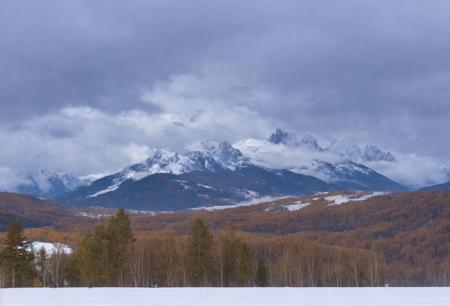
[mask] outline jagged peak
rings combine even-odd
[[[293,139],[293,135],[279,128],[278,128],[268,137],[268,141],[275,144],[288,144]]]
[[[325,149],[343,157],[350,160],[361,162],[380,161],[395,162],[396,160],[394,156],[391,152],[386,152],[379,149],[376,145],[368,144],[362,148],[346,140],[333,140]]]
[[[202,140],[202,141],[195,143],[190,146],[191,152],[199,152],[203,155],[212,159],[226,167],[235,166],[238,164],[245,162],[248,162],[248,158],[244,157],[240,150],[231,145],[229,142],[225,141],[220,142],[207,140]]]
[[[296,147],[303,146],[305,145],[317,150],[321,151],[322,149],[318,143],[318,141],[316,137],[310,134],[306,134],[301,138],[297,137],[297,135],[293,133],[285,131],[278,128],[268,137],[267,141],[276,144],[282,144],[291,146]]]
[[[363,152],[363,160],[366,161],[385,161],[392,162],[396,161],[395,157],[394,156],[391,152],[385,152],[381,150],[375,145],[366,145]]]

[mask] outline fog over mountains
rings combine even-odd
[[[148,210],[174,210],[214,205],[224,205],[266,197],[279,197],[293,195],[301,195],[334,190],[393,191],[403,191],[417,189],[413,179],[408,181],[394,179],[385,169],[394,169],[403,162],[401,157],[370,144],[359,146],[343,140],[324,142],[311,135],[298,136],[277,128],[271,135],[264,139],[249,138],[234,143],[210,141],[203,140],[190,145],[185,150],[178,152],[166,149],[153,149],[144,161],[130,165],[119,171],[108,175],[94,176],[90,179],[44,170],[20,174],[22,179],[15,187],[8,190],[32,195],[43,198],[55,198],[69,206],[101,206]],[[443,165],[441,169],[445,177],[447,170]]]

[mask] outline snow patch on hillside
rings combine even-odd
[[[87,196],[87,198],[91,198],[96,197],[100,195],[115,191],[116,190],[119,188],[121,183],[117,183],[110,186],[103,190],[97,192],[91,195]]]
[[[241,207],[256,205],[274,201],[287,198],[289,197],[275,197],[265,196],[267,197],[263,197],[230,205],[219,205],[213,206],[199,207],[191,209],[191,210],[196,211],[202,210],[207,211],[214,211],[227,209]]]
[[[303,203],[302,201],[298,201],[293,204],[285,205],[282,206],[285,208],[289,211],[297,211],[310,205],[312,203],[307,202]]]
[[[339,205],[354,201],[364,201],[376,196],[380,196],[388,194],[389,193],[383,192],[374,192],[372,193],[364,194],[357,196],[353,194],[345,195],[340,194],[338,195],[329,196],[324,198],[325,200],[331,202],[327,205]]]

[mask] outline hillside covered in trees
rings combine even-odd
[[[450,232],[450,191],[442,191],[370,195],[355,193],[328,193],[299,198],[287,198],[260,204],[223,209],[154,214],[119,210],[66,210],[52,204],[44,205],[47,216],[37,212],[30,213],[19,200],[7,214],[25,217],[38,223],[48,219],[45,227],[28,223],[24,232],[28,241],[56,241],[70,245],[75,251],[71,254],[57,253],[45,255],[38,251],[34,256],[35,269],[29,275],[32,284],[38,286],[172,286],[381,286],[387,284],[398,286],[424,286],[449,285],[450,267],[449,238]],[[12,286],[10,264],[6,256],[1,256],[1,286]],[[12,249],[7,234],[0,235],[2,250]]]

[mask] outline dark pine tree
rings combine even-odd
[[[111,218],[108,226],[109,238],[109,261],[110,269],[109,267],[111,285],[116,286],[123,286],[127,266],[131,258],[131,249],[134,238],[130,223],[128,216],[121,207],[117,212],[115,216]]]
[[[34,263],[34,255],[29,245],[26,241],[26,237],[24,236],[23,229],[19,221],[17,220],[11,222],[7,235],[5,244],[0,253],[1,262],[6,274],[6,287],[27,287],[32,286],[34,277],[36,273]]]
[[[78,281],[80,285],[92,287],[93,286],[104,286],[108,285],[109,269],[109,258],[110,258],[108,250],[109,242],[109,234],[106,226],[102,224],[97,226],[93,232],[86,235],[82,241],[80,247],[71,260],[72,267],[69,265],[71,269],[71,283],[76,284]],[[78,269],[79,273],[72,273],[77,271]],[[73,266],[75,263],[77,267]]]

